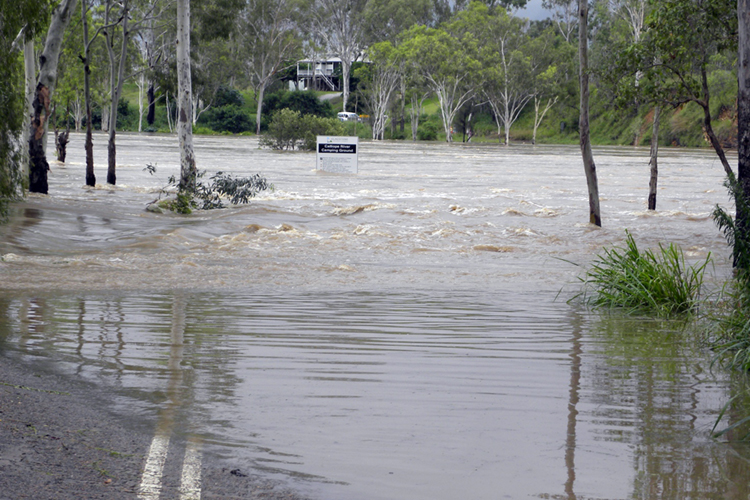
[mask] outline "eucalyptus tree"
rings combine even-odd
[[[24,80],[19,61],[19,52],[36,33],[42,30],[47,21],[50,8],[48,0],[30,0],[19,4],[14,0],[0,0],[0,56],[0,65],[3,69],[0,73],[0,114],[3,118],[0,122],[0,211],[8,201],[21,195],[30,178],[26,166],[28,159],[24,160],[23,150],[27,150],[22,140],[23,128],[28,133],[29,127],[24,125],[24,117],[29,116],[25,104],[25,92],[20,83]]]
[[[579,83],[580,91],[579,124],[580,144],[587,183],[589,202],[589,222],[597,226],[601,226],[601,216],[596,167],[591,146],[589,118],[589,91],[588,44],[588,0],[579,0]]]
[[[735,197],[736,211],[736,225],[739,230],[734,239],[741,239],[741,245],[735,245],[735,256],[738,249],[743,248],[747,253],[750,242],[750,235],[747,208],[747,204],[750,199],[750,0],[738,0],[737,6],[738,22],[738,156],[737,193]],[[747,255],[744,260],[735,258],[735,263],[747,265]],[[742,198],[738,203],[737,197]],[[746,273],[749,269],[743,269]]]
[[[330,54],[341,59],[342,76],[341,80],[343,100],[343,110],[346,111],[350,90],[350,75],[352,63],[360,57],[364,48],[365,18],[364,14],[367,0],[312,0],[312,12],[311,17],[313,30],[316,36],[320,38]]]
[[[404,34],[404,40],[401,46],[405,60],[410,69],[423,78],[430,90],[437,96],[447,142],[452,142],[452,126],[457,112],[476,95],[478,88],[477,84],[481,65],[477,58],[478,42],[472,34],[452,35],[442,28],[429,28],[425,26],[415,25]]]
[[[737,17],[735,0],[649,0],[650,13],[646,20],[642,38],[628,53],[630,74],[620,80],[620,93],[636,92],[654,104],[676,108],[689,103],[696,103],[703,112],[702,124],[706,136],[719,157],[726,174],[733,172],[721,144],[713,129],[711,111],[711,96],[708,74],[716,57],[736,46]],[[633,76],[637,73],[641,74],[636,88]]]
[[[368,46],[383,41],[390,41],[393,45],[398,45],[401,34],[416,24],[431,26],[438,24],[438,6],[434,0],[368,0],[365,11],[365,40]],[[399,71],[403,78],[400,78],[398,92],[399,98],[397,119],[403,133],[405,124],[407,87],[405,77],[405,71]]]
[[[498,129],[498,138],[502,141],[502,136],[507,147],[510,143],[510,129],[534,94],[533,89],[531,62],[525,51],[530,40],[527,34],[528,21],[508,14],[504,8],[491,9],[479,2],[473,2],[467,10],[458,13],[450,24],[450,29],[471,34],[477,40],[483,40],[479,53],[479,59],[482,65],[481,92],[492,110]]]
[[[578,0],[543,0],[542,5],[547,9],[552,11],[552,19],[563,37],[568,44],[574,44],[576,32],[578,25],[577,8],[578,4]]]
[[[162,15],[164,2],[154,1],[146,2],[139,11],[133,8],[139,4],[139,0],[105,0],[104,25],[101,31],[105,37],[107,53],[109,61],[109,70],[110,98],[107,128],[108,132],[108,160],[107,183],[116,185],[116,137],[118,113],[118,107],[125,81],[131,76],[126,71],[133,35],[148,25],[155,19]]]
[[[532,138],[532,144],[536,144],[537,134],[539,128],[546,115],[559,100],[564,93],[567,82],[566,75],[572,72],[569,67],[575,63],[575,49],[564,40],[551,25],[529,41],[526,47],[526,53],[531,66],[532,86],[534,114]]]
[[[250,75],[255,92],[257,105],[256,122],[256,133],[260,134],[262,108],[266,89],[278,78],[279,72],[288,67],[292,58],[301,52],[301,42],[299,36],[299,24],[302,20],[298,2],[294,0],[248,0],[240,16],[240,40],[246,72]]]
[[[178,186],[181,192],[194,192],[197,184],[197,170],[192,137],[192,100],[191,95],[192,91],[190,49],[191,36],[190,29],[190,0],[177,0],[177,8],[176,56],[177,66],[178,94],[177,132],[180,152],[180,180]]]
[[[369,109],[373,120],[372,131],[372,140],[383,140],[386,124],[388,118],[386,114],[394,93],[398,86],[402,76],[404,66],[399,51],[388,41],[373,44],[368,51],[368,57],[371,63],[364,65],[358,70],[360,78],[359,91],[364,97],[365,102]]]
[[[32,106],[33,110],[31,120],[29,142],[30,167],[29,174],[29,191],[46,194],[48,190],[47,172],[49,169],[44,146],[46,135],[47,121],[49,117],[50,98],[54,93],[57,76],[58,64],[63,37],[75,10],[77,0],[62,0],[53,11],[42,52],[39,57],[39,72]]]

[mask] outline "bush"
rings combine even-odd
[[[201,115],[197,124],[206,126],[216,132],[229,132],[235,134],[255,130],[255,125],[254,121],[243,108],[235,105],[227,105],[220,107],[210,108]]]
[[[299,111],[288,109],[283,109],[273,114],[266,134],[261,138],[260,145],[278,150],[293,150],[296,146],[301,149],[314,150],[316,145],[318,135],[344,135],[344,125],[335,118],[324,118],[312,115],[301,115]]]
[[[440,124],[438,123],[430,117],[426,120],[420,121],[417,132],[417,139],[421,141],[433,141],[437,140],[440,128]]]
[[[245,100],[240,91],[232,87],[220,86],[217,91],[214,101],[214,105],[217,107],[232,106],[241,107],[245,105]]]
[[[691,266],[685,265],[683,252],[671,244],[667,247],[660,245],[658,255],[649,250],[640,252],[631,234],[627,233],[626,248],[605,249],[603,255],[598,255],[592,266],[581,279],[587,289],[591,289],[591,295],[586,289],[583,293],[587,302],[594,307],[619,307],[634,311],[642,311],[655,313],[661,316],[690,312],[696,307],[703,281],[703,273],[710,260],[710,253],[704,262]]]
[[[309,114],[324,117],[332,118],[336,117],[336,113],[329,103],[320,101],[315,93],[310,91],[282,91],[270,94],[264,99],[263,108],[263,113],[269,116],[282,109],[290,109],[299,112],[301,116]]]

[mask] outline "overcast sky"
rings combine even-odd
[[[541,20],[549,17],[550,12],[542,8],[542,0],[529,0],[526,9],[520,9],[516,14],[517,16],[522,17],[526,17],[532,20]]]

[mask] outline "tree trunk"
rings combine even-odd
[[[64,32],[70,21],[77,0],[63,0],[53,12],[43,51],[39,58],[40,68],[33,103],[33,114],[29,130],[29,153],[30,159],[29,188],[31,192],[48,193],[47,172],[49,168],[46,158],[44,142],[49,108],[50,97],[54,91],[57,75],[57,69]]]
[[[648,210],[656,210],[658,171],[658,139],[661,109],[659,105],[654,108],[654,113],[650,152],[650,159],[649,163],[650,167],[650,177],[648,203]]]
[[[351,61],[348,61],[342,58],[342,85],[343,107],[343,111],[346,112],[347,111],[347,107],[349,95],[349,80],[351,65]]]
[[[67,145],[69,141],[69,130],[65,130],[57,136],[56,140],[57,158],[58,161],[64,163],[66,160],[66,151]]]
[[[33,114],[33,102],[35,93],[36,75],[36,70],[34,46],[34,42],[32,38],[24,44],[25,89],[26,103],[26,118],[24,122],[22,144],[29,144],[30,135],[30,121]],[[23,148],[23,154],[21,164],[21,174],[23,181],[24,189],[28,189],[29,172],[30,162],[29,149]]]
[[[715,134],[713,130],[709,104],[710,100],[710,95],[707,77],[706,65],[704,64],[701,68],[701,75],[704,99],[698,104],[703,108],[704,114],[704,129],[714,149],[719,157],[723,167],[728,175],[732,174],[732,170],[729,164],[722,146]]]
[[[128,0],[121,1],[122,27],[122,43],[118,61],[117,73],[112,83],[112,99],[110,109],[110,122],[108,148],[108,161],[107,184],[116,185],[116,137],[118,110],[119,101],[121,95],[125,77],[125,65],[127,57],[127,49],[130,36],[128,23],[129,9]]]
[[[257,96],[256,127],[256,135],[260,135],[261,131],[262,107],[264,98],[265,86],[264,84],[261,84],[258,89]]]
[[[739,51],[738,58],[738,172],[737,179],[740,193],[745,203],[736,203],[736,225],[743,243],[747,244],[749,239],[748,234],[748,222],[747,203],[750,198],[750,0],[738,0],[737,8],[738,14],[738,31],[739,35],[738,44]],[[737,263],[737,255],[735,255],[735,266]]]
[[[588,20],[588,0],[579,0],[579,49],[580,71],[580,117],[579,121],[580,143],[589,196],[589,222],[597,226],[601,226],[601,217],[596,168],[591,147],[589,124],[589,89],[588,56],[587,26]]]
[[[155,93],[154,82],[150,80],[147,94],[148,98],[148,106],[147,123],[150,127],[154,124],[155,118]]]
[[[90,67],[89,63],[90,55],[90,44],[87,17],[88,5],[87,7],[88,0],[82,0],[82,21],[84,49],[84,55],[81,59],[84,65],[84,93],[86,124],[85,151],[86,157],[86,185],[92,187],[96,185],[96,180],[94,170],[92,129],[92,118],[90,88]]]
[[[177,65],[178,87],[178,106],[177,129],[180,150],[181,166],[179,188],[182,192],[193,192],[196,186],[197,170],[193,149],[192,126],[192,106],[191,91],[192,93],[190,58],[190,0],[177,0]]]

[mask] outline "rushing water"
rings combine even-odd
[[[144,210],[179,167],[174,137],[119,136],[118,187],[83,188],[82,136],[73,135],[67,165],[52,164],[49,197],[34,196],[15,206],[8,223],[0,228],[0,353],[110,388],[117,395],[115,411],[149,422],[171,421],[181,435],[200,440],[206,456],[282,479],[316,497],[329,499],[666,498],[748,498],[749,450],[710,439],[711,426],[730,393],[729,382],[677,323],[595,314],[567,301],[577,290],[576,277],[602,246],[621,244],[627,228],[644,247],[675,241],[692,260],[715,256],[709,279],[720,283],[729,273],[726,244],[708,216],[714,204],[726,202],[721,166],[709,151],[666,150],[662,156],[658,212],[646,212],[648,169],[645,149],[606,148],[595,151],[600,180],[604,229],[587,225],[587,197],[579,153],[575,147],[361,143],[359,175],[335,175],[316,172],[314,154],[265,152],[250,138],[197,138],[196,147],[200,168],[243,175],[261,172],[277,187],[246,206],[185,216],[152,214]],[[158,167],[154,177],[142,170],[148,162]],[[105,165],[103,145],[96,160]]]

